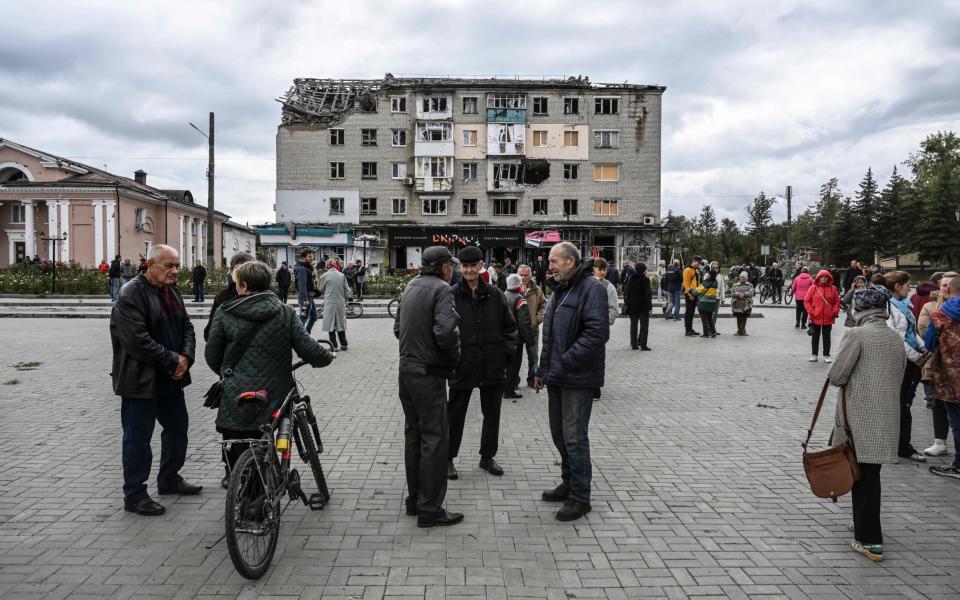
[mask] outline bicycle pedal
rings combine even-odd
[[[329,500],[329,497],[325,497],[320,493],[313,493],[305,501],[306,505],[312,510],[322,510],[325,506]]]

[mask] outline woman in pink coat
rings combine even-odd
[[[831,331],[840,311],[840,299],[835,287],[833,278],[828,270],[820,270],[817,275],[814,286],[807,291],[804,301],[805,309],[809,316],[809,320],[812,327],[812,354],[809,362],[817,362],[818,354],[821,336],[823,341],[823,354],[825,363],[833,362],[830,355],[831,345]]]
[[[807,292],[814,284],[814,279],[810,276],[808,267],[803,267],[800,272],[793,280],[791,286],[796,302],[796,328],[807,327],[808,316],[804,304]]]

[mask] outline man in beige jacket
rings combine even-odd
[[[544,318],[547,300],[543,291],[537,284],[533,276],[532,269],[526,265],[520,265],[517,272],[521,277],[523,285],[523,292],[530,314],[533,333],[533,343],[526,346],[526,352],[528,363],[527,383],[528,387],[533,387],[533,380],[538,364],[539,330]]]

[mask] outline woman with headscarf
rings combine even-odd
[[[902,339],[886,324],[888,303],[891,294],[886,288],[865,284],[854,293],[853,304],[857,326],[844,335],[837,357],[828,374],[829,381],[842,389],[846,399],[846,413],[853,439],[849,440],[854,448],[861,476],[852,489],[853,521],[847,526],[855,535],[850,548],[876,562],[884,559],[882,531],[880,519],[881,495],[880,467],[884,464],[896,464],[898,460],[900,409],[900,387],[906,356]],[[844,441],[846,437],[843,425],[844,414],[839,397],[832,438],[834,445]]]
[[[844,325],[847,327],[853,327],[857,325],[853,315],[853,296],[856,290],[866,284],[866,279],[861,275],[857,275],[851,280],[851,284],[841,301],[841,305],[845,312],[846,316]]]
[[[833,278],[829,271],[823,269],[818,272],[814,285],[807,292],[803,303],[808,314],[812,337],[812,354],[809,362],[817,362],[820,339],[823,339],[823,355],[825,364],[832,362],[830,351],[832,346],[830,338],[832,327],[840,311],[840,299],[835,287]]]
[[[748,281],[749,275],[745,270],[739,274],[738,282],[731,287],[731,299],[732,311],[737,321],[737,333],[734,335],[743,336],[747,336],[746,327],[747,321],[752,311],[752,299],[755,293],[753,285]]]

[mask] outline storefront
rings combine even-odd
[[[301,251],[306,248],[314,249],[318,260],[325,258],[339,258],[343,263],[352,256],[347,254],[349,248],[352,252],[353,238],[352,228],[301,226],[294,226],[292,231],[283,225],[270,225],[254,228],[260,236],[260,244],[263,260],[272,268],[276,269],[284,260],[290,265],[297,263]]]
[[[524,231],[519,228],[479,228],[457,227],[396,227],[388,229],[389,264],[398,270],[419,268],[423,249],[436,245],[446,246],[455,253],[466,246],[476,246],[483,250],[485,259],[488,263],[495,260],[499,262],[509,256],[514,262],[520,258],[523,242]]]

